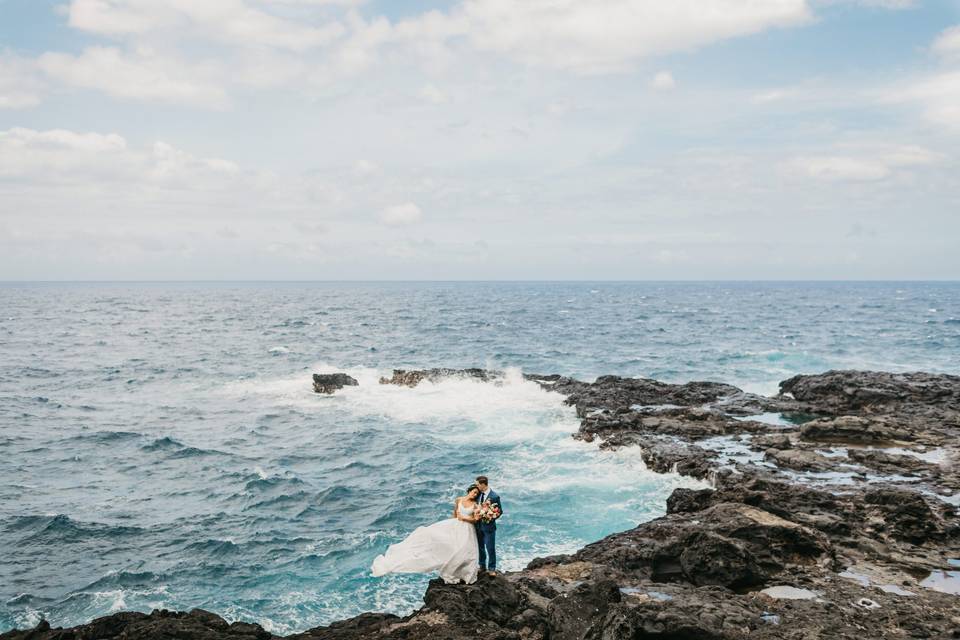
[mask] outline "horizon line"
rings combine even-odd
[[[20,284],[156,284],[249,283],[327,283],[331,284],[368,283],[883,283],[960,283],[960,279],[947,278],[897,279],[876,278],[862,279],[791,278],[775,279],[704,279],[690,278],[688,279],[82,279],[78,280],[58,279],[13,280],[0,279],[0,285]]]

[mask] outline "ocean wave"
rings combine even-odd
[[[247,482],[244,488],[246,492],[271,492],[282,491],[291,488],[299,488],[305,486],[304,481],[294,476],[275,476],[265,477],[261,476]]]
[[[63,442],[84,442],[106,444],[140,439],[146,437],[141,433],[125,431],[98,431],[90,433],[81,433],[64,439]]]
[[[335,486],[319,491],[311,496],[306,507],[299,512],[296,517],[306,520],[313,516],[331,518],[338,514],[337,507],[350,505],[357,497],[355,492],[351,488],[343,486]]]
[[[333,503],[351,500],[355,496],[355,492],[349,487],[339,485],[324,489],[315,494],[312,503],[315,506],[321,506],[328,505]]]
[[[159,608],[165,608],[170,595],[167,584],[148,584],[126,585],[113,588],[98,581],[87,587],[71,592],[54,605],[58,610],[83,619],[102,612],[106,614],[122,611],[148,611]]]
[[[17,375],[20,377],[33,378],[56,378],[64,376],[66,372],[37,367],[30,366],[26,367],[22,367],[17,370]]]
[[[377,466],[360,461],[354,461],[342,466],[332,468],[330,473],[341,473],[350,471],[367,472],[378,470]]]
[[[140,587],[141,588],[155,588],[158,584],[167,580],[168,576],[147,571],[141,572],[120,570],[110,572],[94,581],[77,590],[77,592],[91,592],[108,589]]]
[[[169,459],[178,459],[209,456],[227,456],[232,455],[215,449],[207,449],[189,446],[169,436],[154,439],[151,443],[142,446],[140,450],[148,452],[164,452],[169,454]]]
[[[270,497],[263,499],[257,499],[249,501],[243,508],[244,513],[255,510],[272,509],[276,508],[285,509],[302,509],[303,505],[309,501],[311,497],[310,493],[306,491],[301,491],[291,494],[284,494]]]
[[[240,546],[229,540],[210,539],[203,541],[190,544],[186,546],[184,550],[198,556],[202,556],[208,558],[219,558],[236,555],[240,552]]]
[[[93,540],[115,541],[120,538],[140,535],[145,530],[135,526],[121,526],[95,522],[77,521],[64,514],[60,514],[52,516],[27,516],[14,518],[14,524],[7,529],[27,532],[27,535],[20,539],[21,544],[47,544]]]
[[[155,451],[178,450],[184,448],[184,444],[168,436],[165,436],[154,440],[150,443],[141,447],[142,450],[147,451]]]
[[[31,606],[36,606],[49,601],[50,603],[51,599],[38,597],[28,593],[20,593],[6,600],[5,604],[12,607]]]
[[[211,456],[228,456],[232,455],[221,451],[213,449],[203,449],[195,447],[185,446],[170,455],[170,459],[178,459]]]

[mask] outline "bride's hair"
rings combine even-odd
[[[467,487],[465,494],[465,495],[469,495],[471,491],[475,489],[479,492],[479,487],[475,484],[471,484],[471,485]]]

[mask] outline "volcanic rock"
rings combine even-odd
[[[780,382],[780,394],[791,394],[794,399],[814,405],[835,415],[862,413],[892,413],[898,410],[925,409],[930,407],[960,411],[960,376],[924,373],[925,372],[895,373],[868,371],[832,370],[818,375],[799,375]]]
[[[382,377],[378,380],[380,384],[390,384],[410,387],[414,387],[424,381],[437,382],[449,378],[467,378],[485,382],[494,382],[503,380],[504,373],[500,371],[494,371],[476,368],[459,369],[441,368],[422,370],[410,370],[394,369],[391,378]]]
[[[335,373],[331,374],[313,374],[313,386],[316,393],[332,394],[335,391],[341,389],[345,386],[356,386],[359,384],[356,379],[344,373]]]
[[[900,427],[893,421],[887,418],[871,418],[845,415],[840,417],[830,418],[821,418],[803,424],[800,429],[800,437],[805,440],[825,442],[838,442],[883,443],[912,440],[914,436],[907,430]]]

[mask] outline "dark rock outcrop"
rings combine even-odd
[[[195,609],[189,612],[176,612],[164,610],[155,610],[150,614],[135,612],[122,612],[99,618],[87,624],[67,629],[53,628],[44,620],[35,629],[22,631],[11,631],[0,635],[3,640],[93,640],[147,638],[176,638],[184,640],[267,640],[274,637],[259,625],[241,622],[228,623],[217,615],[200,609]]]
[[[832,370],[821,374],[795,376],[781,382],[779,386],[781,394],[791,394],[795,400],[814,405],[820,410],[836,415],[904,412],[911,413],[925,413],[932,409],[960,410],[960,376],[917,372],[903,373],[845,370]]]
[[[911,543],[920,544],[942,535],[942,528],[939,517],[935,514],[923,496],[914,491],[884,487],[868,490],[864,497],[867,504],[874,506],[880,512],[884,526],[894,537]]]
[[[681,407],[696,407],[713,402],[725,397],[744,393],[739,389],[731,385],[713,382],[692,382],[680,385],[640,378],[625,378],[618,376],[601,376],[592,384],[567,379],[557,381],[551,389],[568,395],[566,402],[577,407],[579,413],[584,414],[593,408],[628,408],[635,405],[644,406],[654,406],[673,405]]]
[[[820,418],[803,424],[800,428],[800,437],[805,440],[823,442],[854,443],[887,443],[913,440],[912,434],[892,419],[885,417],[865,417],[845,415],[835,418]]]
[[[335,373],[331,374],[313,374],[313,386],[316,393],[332,394],[335,391],[341,389],[345,386],[356,386],[359,384],[356,379],[344,373]]]
[[[422,370],[410,370],[394,369],[390,378],[380,377],[379,384],[391,384],[400,386],[415,387],[423,381],[436,382],[450,378],[467,378],[485,382],[494,382],[502,380],[504,376],[504,372],[473,368],[461,369],[439,368]]]

